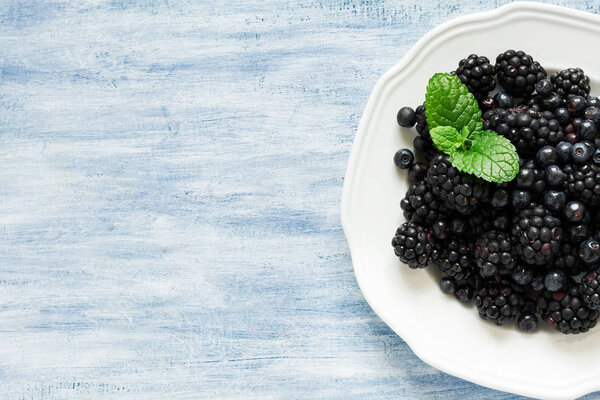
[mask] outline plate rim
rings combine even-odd
[[[341,225],[350,249],[353,267],[358,284],[368,304],[379,317],[397,334],[403,339],[417,357],[426,363],[441,371],[468,381],[497,390],[533,397],[556,398],[576,398],[600,389],[600,382],[594,384],[595,379],[583,379],[575,381],[571,379],[563,380],[552,385],[542,387],[528,382],[516,382],[502,383],[494,379],[475,374],[473,368],[458,368],[449,361],[429,349],[426,343],[420,342],[409,326],[400,323],[391,317],[391,312],[388,307],[376,300],[376,295],[371,292],[367,282],[368,278],[364,264],[365,257],[354,236],[355,229],[352,224],[352,195],[356,192],[354,188],[361,154],[367,135],[367,127],[372,118],[376,101],[380,97],[388,82],[392,77],[410,67],[415,57],[426,50],[430,43],[441,40],[446,36],[450,36],[455,29],[483,22],[493,18],[507,17],[511,14],[517,15],[521,12],[534,11],[544,15],[565,18],[574,18],[597,25],[600,21],[600,16],[583,11],[560,6],[526,1],[510,3],[494,9],[457,17],[437,26],[418,40],[398,63],[385,72],[378,80],[367,101],[352,146],[344,178],[341,203]]]

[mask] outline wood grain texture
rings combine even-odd
[[[512,399],[517,397],[483,388],[440,372],[424,364],[368,307],[355,281],[349,253],[339,222],[340,198],[347,158],[363,107],[378,77],[398,60],[426,31],[454,16],[500,5],[505,1],[461,0],[382,1],[366,0],[286,2],[262,1],[82,0],[78,1],[4,0],[0,6],[0,356],[0,399],[73,399],[322,398],[333,399]],[[598,14],[600,6],[591,1],[560,1]]]

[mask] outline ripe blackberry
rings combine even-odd
[[[474,266],[475,266],[473,258],[472,247],[468,241],[457,239],[452,239],[438,249],[434,250],[432,254],[433,264],[437,266],[442,273],[459,281],[466,279],[472,274]]]
[[[593,310],[586,306],[579,292],[579,286],[572,281],[570,281],[566,290],[557,292],[552,292],[545,290],[538,297],[537,304],[541,317],[557,330],[564,334],[573,334],[584,333],[595,326],[599,315],[598,310]]]
[[[591,309],[596,310],[600,309],[600,270],[597,269],[590,272],[581,278],[580,285],[580,292],[583,301],[586,306]]]
[[[492,230],[485,233],[475,241],[474,252],[476,262],[482,276],[492,276],[497,273],[506,274],[515,268],[517,264],[512,252],[512,248],[510,236],[502,232]]]
[[[556,92],[565,98],[570,95],[588,96],[590,92],[590,80],[580,68],[569,68],[555,73],[551,75],[550,79],[555,88]]]
[[[565,184],[567,193],[573,198],[579,200],[585,204],[594,206],[600,204],[600,166],[592,163],[588,163],[584,164],[568,164],[563,167],[563,170],[567,175]]]
[[[416,127],[417,133],[421,136],[425,138],[430,138],[429,128],[427,123],[425,113],[426,107],[425,102],[423,104],[418,106],[415,110]]]
[[[543,206],[532,202],[529,206],[516,212],[513,218],[512,234],[515,241],[517,254],[525,263],[530,264],[543,265],[551,262],[555,254],[559,251],[563,233],[560,220],[552,215],[550,211]]]
[[[431,262],[431,255],[433,248],[433,244],[429,233],[422,227],[407,221],[398,228],[395,235],[392,240],[392,244],[396,255],[399,259],[413,269],[427,267]]]
[[[552,263],[550,265],[557,269],[563,270],[568,276],[575,276],[588,269],[588,267],[581,259],[579,255],[579,245],[572,244],[563,240],[558,251],[554,256]]]
[[[522,301],[522,294],[516,291],[505,281],[496,282],[493,278],[483,282],[475,296],[475,301],[480,317],[493,322],[497,325],[501,326],[513,321],[516,315],[519,310],[519,306]]]
[[[497,56],[495,68],[497,72],[498,81],[502,87],[515,97],[524,98],[528,97],[534,92],[536,83],[546,77],[546,73],[543,67],[531,57],[522,51],[509,50]]]
[[[486,130],[492,130],[508,138],[515,146],[520,155],[535,155],[539,149],[547,145],[555,145],[564,139],[564,134],[560,125],[553,115],[551,111],[537,111],[534,107],[520,106],[515,108],[506,110],[498,108],[487,111],[483,114],[483,128]]]
[[[526,160],[521,159],[521,164],[519,172],[516,178],[515,184],[516,188],[526,190],[539,197],[543,196],[546,191],[546,183],[544,170],[538,167],[536,161],[532,159]]]
[[[489,184],[473,176],[459,172],[450,162],[448,156],[444,154],[438,153],[431,161],[427,173],[427,181],[431,187],[433,192],[436,197],[445,203],[447,207],[457,210],[461,214],[468,215],[472,213],[480,204],[487,201],[489,196]]]
[[[478,56],[475,54],[470,54],[467,58],[460,61],[455,73],[462,83],[466,85],[469,91],[474,95],[476,99],[481,100],[485,98],[488,94],[488,93],[494,89],[496,84],[494,67],[488,58],[483,56]]]
[[[475,239],[492,228],[492,212],[488,207],[483,207],[476,210],[470,215],[466,218],[469,226],[470,236]]]
[[[424,181],[410,184],[404,199],[399,203],[402,209],[406,220],[416,224],[430,227],[434,222],[439,220],[449,213],[449,210],[438,200],[434,196],[430,186]]]

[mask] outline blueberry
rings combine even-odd
[[[403,169],[408,169],[413,165],[414,161],[414,156],[413,152],[408,149],[401,149],[396,152],[394,156],[394,162],[398,168]]]
[[[543,79],[538,81],[535,85],[535,89],[538,94],[543,97],[545,97],[549,95],[552,91],[554,87],[550,80],[546,79]]]
[[[592,106],[585,109],[584,114],[585,118],[586,118],[592,121],[596,124],[600,124],[600,108],[593,106]]]
[[[589,147],[586,143],[580,142],[573,145],[571,153],[573,159],[576,163],[580,164],[584,164],[589,161],[593,154]]]
[[[424,178],[426,174],[427,170],[427,167],[422,163],[418,162],[416,163],[415,163],[409,168],[408,173],[409,180],[414,183],[419,182],[421,182]]]
[[[567,278],[565,274],[562,270],[551,270],[545,275],[544,280],[544,285],[547,290],[554,292],[563,289],[567,281]]]
[[[557,108],[554,112],[555,119],[558,121],[561,126],[564,126],[568,124],[570,120],[570,113],[567,108],[563,107],[559,107],[561,108]]]
[[[536,155],[537,160],[539,165],[544,168],[550,165],[558,163],[558,152],[554,147],[546,145],[539,150]]]
[[[544,277],[540,275],[535,277],[534,277],[531,282],[531,286],[534,291],[539,291],[543,289],[544,287]]]
[[[533,187],[536,180],[536,171],[531,168],[521,168],[518,174],[516,179],[516,183],[517,187],[522,188],[529,189]]]
[[[528,206],[531,202],[531,194],[529,191],[523,190],[514,190],[512,193],[512,197],[511,202],[512,206],[516,208],[524,208]]]
[[[413,141],[413,147],[418,151],[425,153],[432,149],[432,142],[426,138],[422,136],[416,136]]]
[[[544,170],[545,178],[546,182],[551,186],[560,186],[565,180],[567,176],[565,172],[557,165],[550,165]]]
[[[553,211],[558,211],[562,210],[565,205],[567,200],[567,196],[565,192],[553,190],[548,190],[544,195],[544,202],[547,208]]]
[[[569,163],[571,159],[571,152],[573,145],[574,144],[564,141],[560,141],[556,146],[557,153],[558,159],[560,163],[565,164]]]
[[[498,108],[507,109],[514,107],[514,100],[512,96],[508,93],[504,91],[502,91],[497,93],[494,97],[494,100]]]
[[[519,266],[514,270],[512,274],[512,278],[517,284],[521,285],[525,285],[529,284],[532,280],[533,278],[533,274],[532,270],[526,267]]]
[[[411,127],[415,125],[416,121],[415,111],[410,107],[403,107],[398,111],[397,116],[397,121],[400,126],[407,127]]]
[[[600,149],[596,149],[592,157],[593,162],[596,164],[600,164]]]
[[[553,92],[543,99],[542,103],[544,107],[548,109],[553,110],[560,107],[564,105],[564,99],[558,94],[554,92]]]
[[[578,201],[571,201],[566,204],[564,211],[564,214],[567,221],[571,223],[578,223],[584,220],[587,214],[586,207],[582,202]]]
[[[589,97],[587,100],[587,106],[590,107],[596,107],[600,109],[600,99],[597,97]]]
[[[509,196],[507,191],[503,189],[497,189],[492,196],[490,203],[493,208],[500,209],[506,207],[509,203]]]
[[[537,316],[533,313],[524,313],[519,316],[517,324],[519,329],[524,332],[530,333],[536,330],[538,326],[538,321]]]
[[[591,120],[585,118],[579,125],[577,129],[578,134],[580,139],[585,140],[594,140],[598,135],[598,129],[595,123]]]
[[[567,100],[567,108],[571,113],[578,114],[582,113],[587,106],[587,101],[584,97],[580,96],[573,96]]]
[[[584,262],[589,263],[594,263],[600,259],[600,244],[596,239],[590,238],[582,243],[580,247],[580,256]]]
[[[439,284],[441,289],[443,293],[448,294],[455,294],[456,290],[456,282],[454,278],[450,277],[442,277]]]

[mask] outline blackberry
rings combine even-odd
[[[543,67],[529,55],[521,51],[508,50],[497,56],[495,68],[497,72],[497,79],[501,86],[512,95],[519,98],[525,98],[529,96],[534,92],[536,83],[546,77],[546,73]]]
[[[456,281],[454,278],[445,276],[440,279],[439,285],[442,292],[446,294],[455,294],[456,290]]]
[[[550,211],[543,206],[532,202],[529,206],[516,212],[513,218],[512,234],[515,241],[517,253],[525,263],[530,264],[543,265],[551,262],[555,254],[559,251],[563,233],[559,219],[553,216]]]
[[[513,321],[516,315],[519,310],[519,306],[522,301],[522,294],[516,291],[506,281],[497,282],[491,279],[484,282],[475,295],[475,301],[480,317],[493,322],[497,325],[501,326]]]
[[[467,220],[470,230],[471,237],[475,239],[491,229],[492,229],[492,211],[485,207],[484,208],[480,208],[473,212],[473,214],[469,215]]]
[[[537,166],[536,160],[530,159],[532,160],[524,160],[521,166],[515,182],[516,188],[526,190],[541,197],[546,192],[546,186],[545,171]],[[530,203],[529,201],[526,205]]]
[[[466,241],[453,239],[446,243],[438,249],[434,250],[432,257],[432,263],[437,266],[442,273],[459,281],[466,279],[472,274],[475,264],[473,258],[472,248],[470,243]]]
[[[565,183],[567,194],[589,206],[589,205],[594,206],[600,204],[600,165],[590,163],[585,164],[568,164],[563,167],[563,170],[567,175]]]
[[[451,164],[447,155],[439,153],[431,160],[427,173],[427,181],[431,187],[433,192],[436,197],[445,203],[447,207],[457,210],[461,214],[468,215],[472,213],[480,204],[486,202],[489,196],[489,184],[478,178],[460,172]]]
[[[422,227],[407,221],[398,228],[395,235],[392,240],[392,244],[396,255],[400,260],[408,265],[412,269],[427,267],[431,262],[431,255],[433,248],[433,244],[427,231]]]
[[[590,80],[580,68],[569,68],[555,73],[551,75],[550,79],[557,93],[564,97],[571,95],[589,96],[590,90]]]
[[[581,278],[580,285],[580,292],[583,301],[586,306],[591,309],[596,310],[600,309],[600,270],[597,269],[590,272]]]
[[[462,83],[466,85],[469,91],[474,95],[476,99],[481,100],[485,98],[496,86],[495,74],[495,70],[489,59],[483,56],[479,56],[475,54],[471,54],[466,58],[460,61],[455,73]]]
[[[444,207],[442,203],[435,198],[430,187],[424,180],[420,182],[410,184],[405,196],[400,205],[404,213],[406,220],[419,225],[430,226],[435,222],[447,215],[449,211]]]
[[[485,233],[475,241],[474,252],[476,262],[482,276],[492,276],[498,273],[505,274],[509,271],[513,270],[516,266],[516,261],[512,253],[512,247],[510,237],[506,234],[502,232],[493,230]]]
[[[425,138],[430,138],[429,128],[427,123],[425,113],[426,107],[425,102],[423,104],[418,106],[415,110],[416,127],[417,133],[421,136]]]
[[[544,290],[538,297],[537,306],[542,318],[557,330],[564,334],[573,334],[584,333],[595,326],[599,315],[598,310],[593,310],[586,306],[579,292],[579,286],[572,281],[569,282],[566,290],[557,292],[552,292]]]
[[[558,252],[554,256],[552,263],[550,265],[557,269],[562,270],[569,276],[575,276],[588,269],[588,267],[581,259],[579,255],[580,250],[578,245],[576,245],[563,241]]]
[[[564,134],[561,126],[550,111],[537,111],[534,108],[526,106],[521,106],[507,110],[498,108],[488,111],[483,114],[483,128],[486,130],[492,130],[508,138],[515,146],[519,154],[523,156],[528,155],[534,156],[539,149],[547,145],[556,145],[564,139]]]

